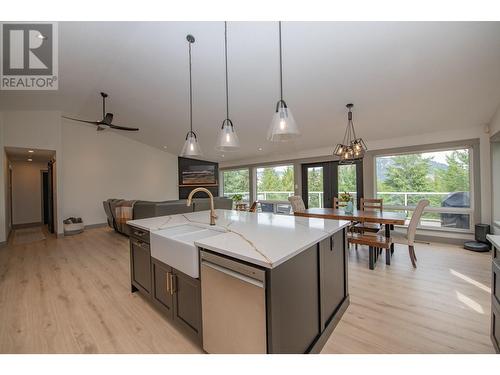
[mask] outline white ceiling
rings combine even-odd
[[[284,153],[333,145],[342,139],[346,124],[345,103],[354,102],[354,121],[357,133],[368,141],[469,127],[488,123],[500,101],[500,22],[433,23],[429,22],[283,22],[284,96],[302,132],[302,137],[293,143],[273,144],[266,141],[266,133],[279,95],[277,22],[229,22],[228,27],[230,98],[230,116],[237,129],[242,147],[238,152],[225,154],[224,159],[214,148],[217,133],[225,114],[223,48],[224,22],[73,22],[59,23],[59,92],[22,92],[0,91],[0,110],[61,110],[64,114],[93,120],[100,117],[99,90],[110,93],[108,110],[115,114],[115,123],[142,128],[138,133],[120,133],[159,148],[166,146],[168,152],[179,153],[188,127],[188,67],[186,34],[191,33],[196,39],[193,49],[194,130],[198,133],[206,159],[221,160],[237,160],[274,153]]]

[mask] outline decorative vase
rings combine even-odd
[[[346,207],[345,208],[345,213],[347,213],[351,214],[353,211],[353,204],[352,200],[349,200],[347,203]]]

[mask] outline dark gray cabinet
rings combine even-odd
[[[496,301],[500,303],[500,262],[494,262],[496,261],[492,262],[492,282],[491,286],[492,298],[497,300]]]
[[[320,269],[320,279],[321,323],[322,329],[326,326],[334,315],[337,309],[343,301],[346,295],[345,265],[344,240],[344,233],[340,232],[320,242],[319,247]]]
[[[201,341],[201,298],[200,281],[187,275],[160,261],[151,257],[152,271],[152,282],[153,286],[152,299],[156,306],[169,318],[173,320],[175,324],[183,329],[194,338]]]
[[[171,292],[170,285],[172,281],[172,268],[152,258],[152,272],[153,292],[152,296],[153,300],[158,306],[166,314],[170,317],[173,317],[173,297]]]
[[[318,243],[311,247],[275,268],[267,272],[267,297],[268,353],[306,353],[320,332],[319,295]]]
[[[491,307],[491,327],[490,334],[492,342],[497,353],[500,353],[500,262],[499,249],[495,246],[493,246],[492,261],[492,269],[491,292],[492,296]]]
[[[492,301],[491,324],[491,339],[497,353],[500,353],[500,304],[497,300],[493,299]]]
[[[173,284],[173,317],[176,322],[201,340],[201,294],[200,281],[199,279],[195,279],[179,271],[174,269],[172,278]]]
[[[491,329],[490,336],[494,346],[497,353],[500,353],[500,264],[499,249],[495,246],[493,246],[493,256],[491,264],[492,271],[491,274]]]
[[[326,342],[343,315],[349,304],[347,276],[347,259],[348,255],[345,229],[342,230],[314,245],[276,268],[266,271],[267,290],[266,295],[268,338],[268,353],[318,353]]]
[[[151,292],[151,271],[150,248],[148,243],[138,239],[130,237],[130,259],[131,275],[132,293],[136,288],[149,295]]]

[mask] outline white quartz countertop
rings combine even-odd
[[[215,228],[222,230],[220,234],[196,241],[194,245],[222,254],[268,268],[274,268],[308,248],[312,245],[328,237],[349,225],[349,221],[343,221],[282,215],[277,215],[270,213],[253,213],[229,210],[216,210],[218,217]],[[209,227],[209,210],[190,213],[128,221],[129,225],[153,232],[170,227],[191,223]]]
[[[487,239],[498,249],[500,250],[500,235],[495,235],[489,234],[488,236],[487,234]]]

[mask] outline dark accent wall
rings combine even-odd
[[[218,163],[214,162],[207,161],[187,158],[182,157],[178,157],[178,175],[179,195],[179,199],[187,199],[190,192],[194,189],[198,187],[204,187],[211,191],[214,197],[219,196],[219,185],[218,187],[219,178]],[[215,166],[215,184],[195,184],[183,185],[182,176],[182,172],[189,168],[191,166]],[[205,193],[197,193],[193,196],[196,198],[205,198],[207,197]]]

